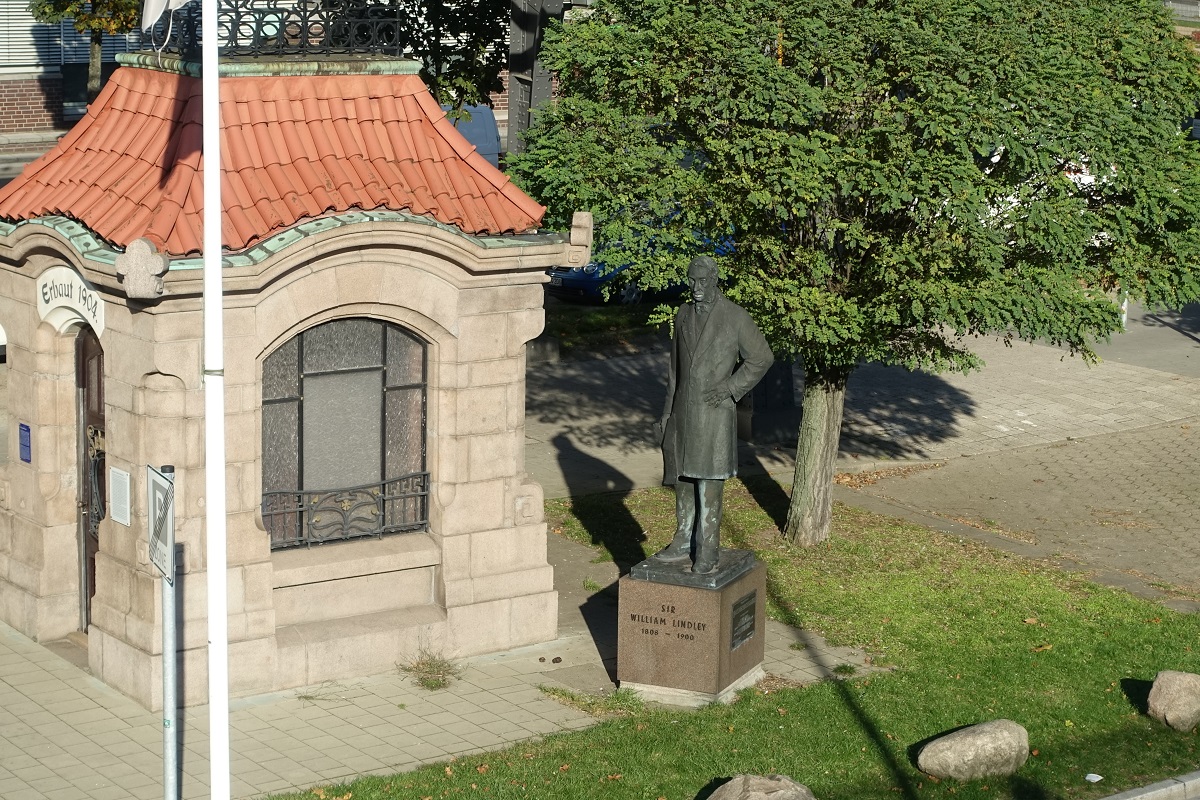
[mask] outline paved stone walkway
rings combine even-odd
[[[988,365],[972,374],[936,376],[871,365],[856,370],[848,387],[839,466],[844,471],[886,470],[905,465],[939,463],[942,467],[889,478],[856,491],[838,487],[835,496],[844,503],[865,504],[941,527],[961,520],[961,532],[985,537],[990,528],[992,544],[1106,575],[1106,581],[1161,598],[1155,586],[1166,582],[1200,593],[1200,377],[1188,362],[1179,373],[1137,366],[1127,345],[1118,350],[1123,358],[1090,366],[1054,347],[983,340],[971,344]],[[660,352],[619,359],[538,365],[531,369],[527,427],[527,464],[552,497],[595,491],[624,491],[661,482],[661,456],[648,440],[650,425],[660,412],[665,387],[666,353]],[[794,466],[794,441],[741,448],[743,472],[768,471],[788,483]],[[1186,334],[1177,362],[1200,351]],[[1200,603],[1170,601],[1178,609],[1200,609]],[[1156,352],[1154,362],[1161,368],[1171,364]]]
[[[887,477],[854,493],[838,493],[843,502],[858,503],[864,494],[890,501],[900,508],[925,512],[1000,534],[993,543],[1037,557],[1048,558],[1109,575],[1105,579],[1153,596],[1166,585],[1178,587],[1200,600],[1200,415],[1132,430],[1076,438],[1054,443],[947,460],[942,467]],[[1200,610],[1200,603],[1172,603],[1185,610]]]
[[[464,661],[465,672],[447,690],[432,692],[417,688],[408,676],[397,672],[231,701],[231,795],[243,798],[352,780],[360,775],[394,773],[457,756],[496,749],[555,732],[590,727],[596,719],[553,700],[537,687],[547,685],[588,692],[612,691],[615,683],[616,591],[589,592],[582,587],[585,577],[605,587],[617,578],[613,564],[591,564],[595,551],[553,536],[550,551],[560,589],[560,636],[556,641]],[[155,800],[162,797],[162,720],[53,652],[0,623],[0,798],[7,800]],[[865,653],[826,646],[821,639],[770,621],[766,629],[766,671],[806,684],[828,677],[840,663],[863,664]],[[186,799],[207,797],[209,776],[208,709],[203,705],[181,713],[181,797]]]
[[[974,455],[1103,434],[1115,434],[1200,415],[1200,378],[1113,361],[1090,366],[1058,349],[1025,343],[1007,347],[997,340],[981,340],[971,345],[988,364],[983,370],[965,375],[931,375],[869,364],[854,372],[848,387],[840,453],[845,467]],[[526,424],[528,469],[542,482],[548,497],[658,485],[661,479],[661,456],[650,440],[651,424],[661,415],[668,355],[660,351],[630,357],[531,365]],[[743,466],[784,473],[792,467],[795,442],[790,437],[780,445],[743,448]],[[797,369],[797,404],[803,378]]]

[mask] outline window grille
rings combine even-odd
[[[354,318],[333,321],[304,331],[274,351],[264,360],[262,386],[263,518],[275,549],[335,540],[427,529],[429,476],[425,468],[426,343],[398,326],[370,319]]]

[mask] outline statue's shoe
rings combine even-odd
[[[682,547],[678,547],[673,543],[656,552],[652,557],[657,560],[671,562],[690,559],[690,547],[686,546]]]

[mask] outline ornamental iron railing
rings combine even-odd
[[[263,493],[263,519],[270,536],[272,550],[369,536],[380,537],[386,534],[426,530],[428,526],[429,472],[420,472],[399,477],[381,483],[328,491],[272,491]]]
[[[362,54],[402,56],[412,40],[414,25],[418,23],[412,10],[392,0],[220,0],[217,13],[218,48],[222,56],[306,56]],[[201,3],[190,3],[177,10],[166,12],[143,41],[147,46],[191,60],[199,60],[201,39]]]

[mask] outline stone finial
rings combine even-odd
[[[593,242],[593,216],[591,212],[574,212],[572,220],[572,225],[570,243],[573,245],[586,246],[590,247]]]
[[[131,242],[124,253],[117,256],[115,263],[117,275],[122,282],[129,299],[154,300],[159,298],[164,292],[163,276],[169,268],[169,256],[157,252],[153,244],[145,238],[140,238]]]
[[[1026,761],[1029,753],[1028,734],[1025,728],[1013,721],[1001,719],[970,726],[939,737],[922,748],[917,759],[917,766],[921,771],[939,778],[952,778],[962,782],[990,776],[1006,776],[1015,773]]]
[[[1164,670],[1158,673],[1153,683],[1148,699],[1148,712],[1150,716],[1179,731],[1186,732],[1200,724],[1200,675],[1177,671]]]
[[[772,775],[764,776],[743,774],[735,776],[729,781],[718,788],[709,796],[709,800],[815,800],[813,793],[805,786],[784,775]]]
[[[575,212],[572,219],[567,259],[568,266],[575,264],[582,265],[588,263],[591,259],[591,252],[593,241],[593,216],[591,212]]]

